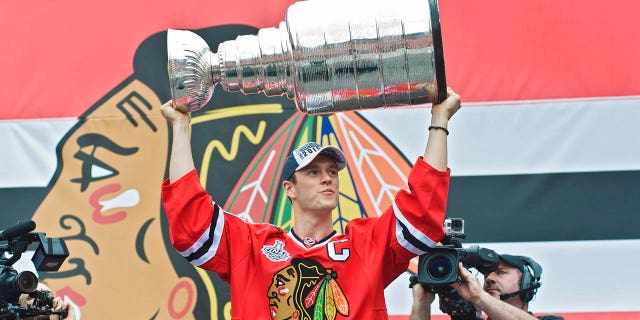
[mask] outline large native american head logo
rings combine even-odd
[[[314,260],[305,259],[292,259],[291,265],[281,270],[274,275],[267,294],[269,301],[269,307],[272,319],[276,320],[293,319],[307,320],[318,319],[334,320],[337,314],[347,317],[349,313],[349,304],[337,280],[338,276],[332,269],[326,269]]]

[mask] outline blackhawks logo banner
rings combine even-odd
[[[170,98],[167,70],[166,29],[194,30],[213,49],[220,43],[282,22],[292,0],[235,2],[205,1],[167,1],[148,4],[128,1],[88,2],[72,0],[64,2],[26,1],[0,3],[0,37],[3,41],[0,89],[0,230],[30,219],[37,223],[36,231],[65,240],[70,254],[58,272],[37,272],[39,279],[74,306],[82,319],[231,319],[229,286],[215,274],[193,267],[171,247],[159,189],[167,173],[170,131],[158,108]],[[594,0],[574,4],[548,1],[439,1],[448,84],[462,95],[463,107],[449,129],[449,162],[452,172],[447,217],[464,217],[468,244],[477,244],[500,252],[533,256],[543,267],[542,286],[530,307],[533,312],[560,313],[567,319],[637,319],[640,309],[633,293],[640,284],[636,277],[591,284],[607,270],[640,264],[640,214],[640,130],[636,123],[640,116],[640,44],[637,39],[640,4],[630,0],[606,7]],[[428,105],[394,110],[376,110],[312,116],[297,112],[294,103],[284,97],[228,93],[217,87],[208,106],[192,114],[192,141],[194,156],[203,187],[228,211],[254,222],[274,224],[286,230],[292,226],[291,207],[277,182],[285,157],[296,146],[312,141],[339,146],[345,152],[349,167],[340,174],[341,193],[339,209],[333,213],[334,230],[341,232],[350,219],[379,216],[405,182],[413,161],[424,152],[430,110]],[[272,283],[273,294],[291,289],[300,318],[347,319],[350,307],[340,288],[341,275],[307,260],[296,260],[280,273],[289,275],[292,282]],[[392,319],[408,319],[411,305],[408,277],[416,270],[413,266],[387,289],[387,309]],[[29,270],[28,255],[13,267]],[[283,253],[273,248],[274,259]]]

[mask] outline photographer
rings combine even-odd
[[[67,320],[75,320],[77,319],[74,308],[70,303],[66,302],[60,297],[55,296],[49,287],[42,283],[38,283],[36,290],[42,294],[47,295],[46,299],[51,299],[47,304],[51,304],[51,311],[67,310],[67,315],[63,318],[57,314],[47,315],[42,315],[34,317],[24,318],[26,320],[33,320],[37,319],[44,320],[56,320],[60,319]],[[33,297],[29,294],[21,294],[18,301],[21,307],[30,307],[38,303],[37,298]]]
[[[26,251],[31,247],[35,247],[30,260],[35,270],[48,272],[57,271],[69,254],[64,240],[59,238],[47,238],[44,232],[32,232],[36,226],[33,221],[25,221],[0,231],[0,319],[76,319],[75,312],[70,305],[54,295],[48,287],[38,281],[36,274],[29,270],[18,271],[12,266],[20,261]]]
[[[512,319],[547,320],[560,320],[564,318],[554,315],[534,316],[528,310],[528,302],[532,300],[541,284],[540,279],[542,267],[530,258],[523,256],[505,255],[499,255],[499,267],[485,276],[484,288],[480,286],[478,279],[459,263],[459,275],[461,279],[461,283],[456,282],[451,285],[463,299],[472,303],[477,309],[481,310],[492,320]],[[430,305],[434,298],[434,294],[428,291],[422,286],[413,286],[414,302],[409,320],[417,320],[430,319]]]

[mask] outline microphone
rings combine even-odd
[[[532,291],[540,287],[542,283],[538,282],[536,283],[530,287],[523,289],[517,291],[512,293],[506,294],[501,294],[500,296],[500,300],[505,300],[518,295],[525,292]]]
[[[29,221],[23,222],[8,228],[4,230],[0,231],[0,240],[8,240],[28,233],[34,230],[36,227],[36,223],[30,220]]]

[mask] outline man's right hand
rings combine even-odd
[[[458,293],[462,298],[472,303],[478,308],[478,302],[481,298],[482,294],[483,295],[487,296],[488,294],[482,287],[476,277],[464,267],[462,263],[459,263],[458,270],[459,268],[459,275],[462,281],[462,283],[455,282],[451,285]]]
[[[184,112],[175,107],[171,99],[160,107],[162,115],[172,127],[172,135],[171,152],[169,166],[169,181],[173,183],[186,174],[195,168],[190,143],[190,112],[186,111]]]
[[[187,109],[182,110],[174,105],[173,100],[169,100],[169,101],[163,104],[160,108],[163,116],[168,122],[172,124],[176,122],[186,121],[188,123],[190,120],[190,113]]]

